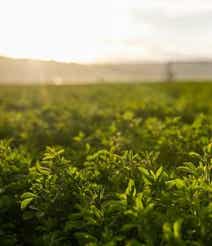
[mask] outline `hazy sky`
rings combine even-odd
[[[79,62],[114,61],[124,61],[155,60],[175,58],[203,58],[212,57],[212,0],[17,0],[0,0],[0,54],[16,57],[23,57],[60,60]]]

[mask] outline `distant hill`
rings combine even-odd
[[[160,81],[166,79],[167,70],[166,69],[166,64],[162,63],[149,63],[127,64],[95,64],[87,65],[72,63],[66,63],[51,61],[45,61],[25,59],[15,59],[3,57],[0,57],[0,83],[56,83],[54,84],[67,83],[94,82],[111,81]],[[208,61],[201,61],[191,62],[180,62],[172,63],[172,70],[175,79],[207,80],[212,79],[212,62]]]

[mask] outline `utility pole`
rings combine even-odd
[[[166,82],[169,82],[170,83],[174,81],[174,77],[173,64],[172,62],[168,62],[165,66],[166,79],[165,77]]]

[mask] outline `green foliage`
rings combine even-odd
[[[183,84],[104,85],[67,87],[2,87],[0,93],[0,245],[5,246],[15,245],[52,246],[86,245],[90,246],[101,245],[109,246],[124,245],[130,246],[177,245],[211,245],[212,239],[212,104],[211,96],[212,84]]]

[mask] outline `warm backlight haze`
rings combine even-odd
[[[171,4],[169,0],[146,0],[142,1],[134,0],[91,0],[87,1],[79,0],[0,0],[0,55],[16,57],[20,57],[44,59],[52,59],[62,61],[69,61],[87,63],[91,62],[120,61],[157,60],[175,58],[205,58],[212,57],[212,45],[210,41],[212,37],[212,33],[209,31],[212,25],[212,2],[208,0],[201,1],[197,0],[177,1],[173,0]]]

